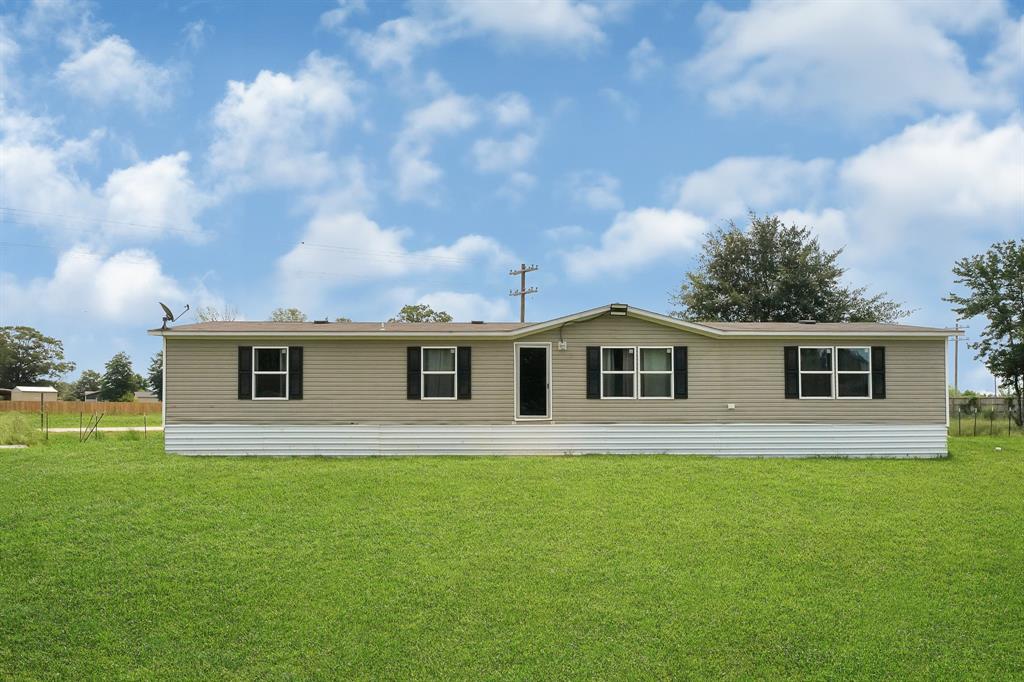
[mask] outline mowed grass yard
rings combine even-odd
[[[21,451],[0,450],[0,678],[492,678],[836,677],[1001,679],[1024,676],[1024,438],[954,438],[950,459],[914,461],[717,459],[686,457],[402,458],[394,459],[188,458],[163,454],[161,439],[130,434],[79,444],[75,435]]]
[[[158,412],[144,415],[122,414],[104,414],[99,423],[99,427],[127,427],[162,426],[162,414]],[[49,428],[77,428],[81,425],[87,427],[91,419],[96,417],[89,413],[80,414],[76,413],[49,413],[47,417]],[[39,412],[31,413],[24,413],[24,415],[34,426],[39,427],[40,421]]]

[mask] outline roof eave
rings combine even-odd
[[[498,338],[517,339],[573,323],[595,318],[611,312],[611,305],[605,305],[569,315],[515,329],[497,330],[423,331],[419,332],[377,331],[346,332],[341,330],[307,331],[272,331],[264,330],[248,332],[237,331],[225,332],[202,330],[193,331],[162,328],[148,330],[148,335],[181,338],[266,338],[283,337],[300,338],[395,339],[456,338]],[[847,338],[945,338],[964,335],[964,330],[942,329],[914,331],[833,331],[818,329],[811,325],[805,330],[770,331],[724,330],[633,307],[627,307],[626,315],[676,329],[710,337],[725,338],[799,338],[822,337]]]

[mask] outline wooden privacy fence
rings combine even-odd
[[[157,414],[162,412],[162,402],[108,402],[76,401],[45,401],[44,406],[45,411],[49,413],[84,413],[88,414],[99,413],[125,415]],[[35,413],[39,413],[40,405],[39,401],[0,401],[0,411],[15,411]]]

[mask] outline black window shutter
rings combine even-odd
[[[407,347],[407,399],[414,400],[419,400],[421,396],[420,371],[421,369],[421,347]]]
[[[303,347],[288,347],[288,354],[289,389],[288,396],[289,400],[301,400],[303,397]]]
[[[586,349],[586,394],[587,399],[600,399],[601,395],[601,360],[600,347],[594,346],[588,346]]]
[[[252,364],[253,348],[250,346],[238,346],[238,400],[248,400],[252,398]]]
[[[794,346],[786,346],[784,349],[784,358],[785,368],[784,372],[785,380],[785,399],[799,399],[799,376],[798,353],[798,347]]]
[[[463,346],[457,347],[457,399],[462,400],[466,400],[471,399],[471,347]]]
[[[872,399],[886,399],[886,393],[885,347],[878,347],[876,346],[871,348],[872,375]]]
[[[674,377],[674,399],[688,399],[688,348],[685,346],[674,346],[673,351],[674,357],[673,361]]]

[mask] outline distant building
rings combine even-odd
[[[99,398],[100,390],[95,390],[93,391],[86,391],[84,394],[84,401],[91,402],[98,402]]]
[[[135,402],[155,403],[160,401],[154,391],[141,390],[134,392]]]
[[[0,389],[0,400],[5,400],[25,402],[52,402],[58,400],[58,391],[52,387],[46,386],[17,386],[11,389]]]

